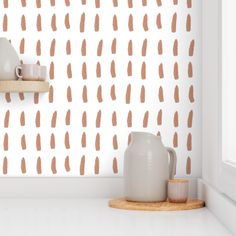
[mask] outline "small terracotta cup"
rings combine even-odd
[[[168,199],[170,202],[179,203],[183,203],[187,202],[188,196],[188,180],[186,179],[170,179],[172,180],[168,180]]]

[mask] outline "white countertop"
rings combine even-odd
[[[85,236],[89,235],[104,236],[147,236],[152,235],[159,236],[191,236],[212,236],[227,236],[231,235],[227,230],[214,216],[207,208],[195,210],[178,212],[158,212],[128,211],[108,208],[108,199],[0,199],[0,235],[9,236],[48,236],[59,235],[68,236]]]

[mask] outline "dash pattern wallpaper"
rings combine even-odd
[[[195,0],[2,0],[0,10],[1,37],[6,37],[17,51],[22,63],[36,63],[48,66],[49,93],[12,93],[0,94],[1,111],[0,120],[0,175],[5,176],[121,176],[123,172],[123,154],[130,140],[130,131],[144,131],[161,134],[164,145],[175,148],[178,159],[177,176],[191,175],[192,177],[201,175],[201,89],[201,1]]]

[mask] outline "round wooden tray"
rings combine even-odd
[[[167,201],[165,202],[144,203],[140,202],[134,202],[128,201],[123,198],[118,198],[120,199],[114,199],[109,201],[109,206],[113,208],[123,209],[128,210],[134,210],[153,211],[174,211],[189,210],[201,208],[205,206],[205,205],[204,201],[200,200],[189,200],[185,203],[171,203]]]

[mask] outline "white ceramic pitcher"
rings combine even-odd
[[[165,201],[167,198],[167,183],[168,179],[172,179],[176,173],[176,154],[173,148],[166,148],[162,143],[160,136],[156,136],[150,133],[142,132],[131,132],[131,142],[125,152],[124,167],[125,195],[126,199],[130,201],[149,202],[154,202]],[[168,159],[168,152],[170,157]]]

